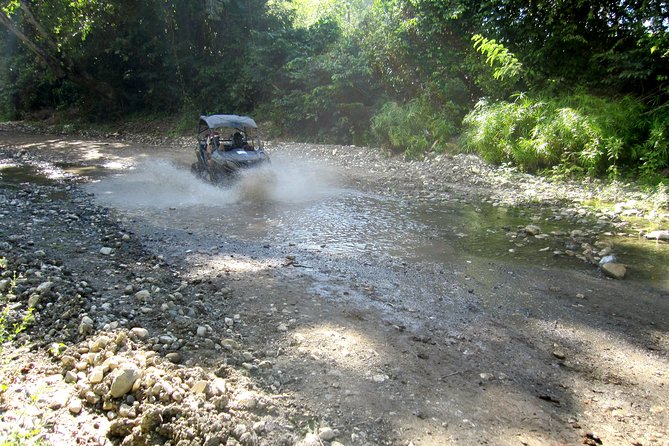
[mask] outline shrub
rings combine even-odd
[[[403,153],[410,158],[416,158],[429,151],[436,150],[443,150],[444,146],[457,131],[458,112],[455,104],[449,103],[436,110],[424,96],[404,104],[390,101],[384,104],[372,119],[372,131],[379,144],[395,153]]]
[[[635,166],[638,162],[637,148],[643,133],[643,105],[634,99],[624,98],[617,100],[608,100],[584,93],[555,98],[531,97],[527,95],[519,95],[514,102],[503,102],[489,103],[482,101],[464,118],[461,145],[466,151],[479,153],[487,162],[496,163],[510,162],[527,171],[534,171],[544,168],[556,166],[572,170],[581,170],[591,174],[601,174],[608,171],[615,174],[620,166]]]
[[[656,114],[650,118],[647,127],[647,136],[644,141],[635,147],[635,156],[639,159],[640,163],[639,169],[642,177],[651,180],[658,176],[660,171],[669,167],[669,113],[662,114]]]

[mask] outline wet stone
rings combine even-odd
[[[624,278],[626,274],[626,267],[618,263],[610,262],[602,265],[601,270],[609,277],[620,280]]]

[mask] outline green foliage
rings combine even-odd
[[[441,147],[458,129],[460,121],[482,96],[491,101],[477,106],[466,119],[465,146],[496,162],[514,162],[529,171],[556,166],[563,172],[614,173],[637,168],[644,178],[656,178],[667,166],[667,127],[669,31],[667,1],[651,0],[642,2],[550,0],[491,0],[486,2],[427,0],[234,0],[194,2],[190,0],[29,0],[0,0],[0,25],[4,31],[0,45],[0,119],[29,118],[34,111],[74,109],[95,122],[145,114],[253,113],[272,124],[278,134],[309,140],[382,144],[392,150],[412,156]],[[528,91],[526,96],[507,101],[517,91]]]
[[[343,36],[341,29],[335,20],[324,20],[301,32],[300,36],[307,45],[322,49],[320,54],[311,54],[307,51],[289,60],[284,67],[283,76],[277,80],[275,98],[272,103],[262,109],[263,115],[283,129],[285,135],[303,138],[345,143],[360,143],[365,140],[370,118],[380,94],[380,87],[369,67],[356,38]]]
[[[334,19],[342,29],[353,30],[358,24],[364,15],[366,10],[371,6],[373,0],[291,0],[290,7],[295,11],[295,26],[308,28],[325,19]]]
[[[663,113],[656,113],[649,121],[646,140],[635,146],[635,156],[640,162],[640,170],[642,177],[653,182],[663,181],[660,172],[669,168],[669,112]]]
[[[411,158],[421,157],[425,152],[442,150],[456,132],[458,125],[457,108],[450,104],[437,109],[430,104],[426,97],[422,97],[404,104],[393,102],[387,102],[373,118],[372,123],[372,131],[380,144],[394,152],[400,152]]]
[[[11,308],[9,302],[9,297],[13,295],[18,279],[16,273],[11,281],[7,291],[0,292],[0,352],[2,349],[2,344],[12,341],[34,321],[33,308],[27,309],[17,322],[12,322]],[[4,258],[0,258],[0,271],[4,271],[7,266],[7,260]]]
[[[621,167],[634,165],[638,157],[633,148],[642,142],[643,129],[638,128],[644,108],[641,103],[628,97],[616,101],[603,99],[583,93],[562,97],[532,97],[523,94],[513,102],[479,103],[464,121],[464,130],[461,141],[465,150],[478,152],[488,161],[494,163],[511,162],[528,171],[557,166],[569,169],[575,168],[590,174],[615,173]]]
[[[476,33],[472,38],[474,44],[474,48],[482,54],[486,56],[486,62],[493,70],[493,77],[497,80],[502,80],[508,78],[515,79],[520,76],[522,69],[522,65],[516,57],[503,45],[497,42],[493,39],[488,39]]]

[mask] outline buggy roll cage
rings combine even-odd
[[[197,132],[197,137],[198,141],[202,147],[206,145],[207,138],[214,135],[215,130],[219,128],[226,128],[233,129],[242,133],[244,141],[251,143],[251,139],[258,143],[251,146],[261,146],[260,141],[256,133],[253,138],[249,138],[249,130],[258,128],[256,123],[251,117],[231,114],[215,114],[213,115],[202,115],[199,120]],[[255,147],[256,149],[261,147]]]

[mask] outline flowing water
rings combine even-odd
[[[168,232],[181,231],[202,236],[199,247],[213,247],[227,239],[242,243],[251,251],[260,247],[287,245],[307,258],[316,271],[325,259],[341,264],[373,262],[388,258],[422,267],[426,265],[458,265],[473,259],[492,259],[496,261],[590,271],[594,267],[573,257],[552,254],[554,250],[565,249],[550,239],[517,245],[513,237],[518,227],[531,223],[522,209],[467,204],[460,202],[411,202],[363,192],[348,184],[336,170],[327,167],[275,156],[269,168],[249,171],[231,188],[216,187],[194,177],[181,160],[161,160],[139,164],[134,170],[103,179],[89,186],[101,203],[121,210],[129,216],[149,223],[156,233],[168,237]],[[669,254],[668,245],[617,236],[614,240],[619,260],[630,265],[631,278],[648,280],[668,290]],[[576,227],[566,222],[555,222],[548,219],[539,223],[544,231],[568,232]],[[182,250],[197,248],[182,246]]]
[[[258,252],[263,247],[287,246],[312,265],[314,271],[325,268],[319,262],[350,265],[389,259],[422,267],[456,266],[473,259],[492,259],[496,261],[591,271],[591,266],[574,258],[552,255],[552,251],[562,249],[549,239],[517,246],[513,236],[518,227],[530,223],[522,209],[444,201],[410,202],[365,192],[346,182],[344,175],[330,167],[274,155],[272,166],[246,172],[242,178],[230,188],[217,187],[200,180],[189,171],[189,153],[152,161],[137,161],[131,170],[123,162],[87,165],[72,163],[53,166],[19,166],[8,164],[0,166],[0,181],[6,188],[26,182],[46,184],[68,175],[83,175],[91,181],[87,187],[101,204],[118,209],[127,217],[142,222],[154,236],[173,240],[175,257],[192,250],[222,246],[231,241],[251,252]],[[666,243],[655,243],[630,237],[612,237],[619,260],[629,266],[631,280],[646,281],[669,291],[669,249]],[[575,228],[568,223],[546,220],[539,223],[544,232],[556,231],[567,232]]]

